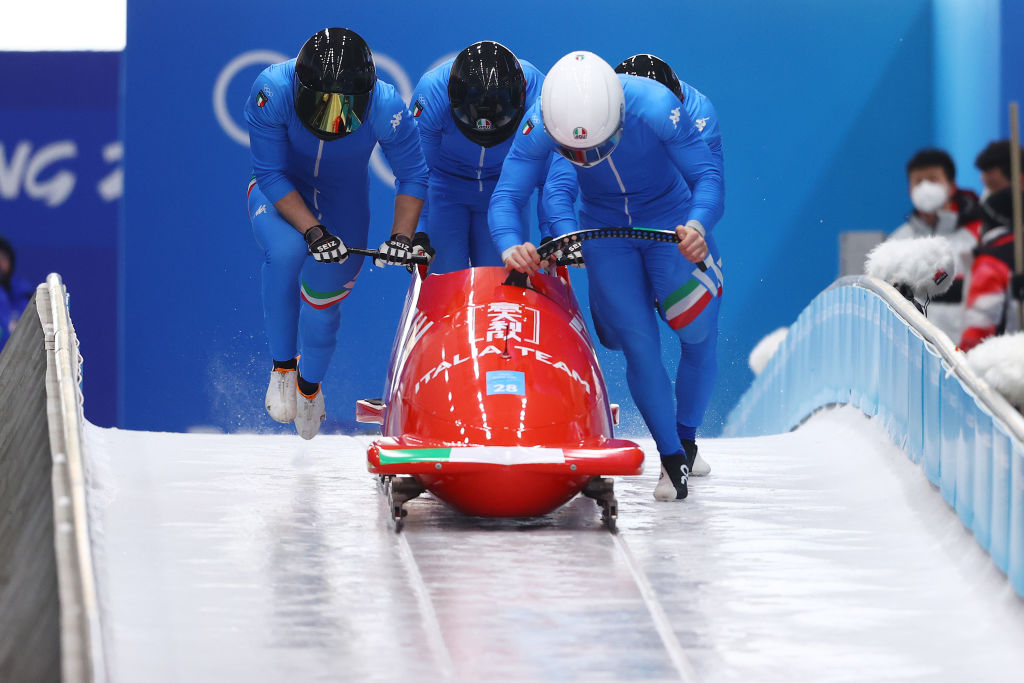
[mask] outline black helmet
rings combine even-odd
[[[637,54],[626,59],[615,68],[616,72],[622,74],[630,74],[655,80],[670,89],[682,103],[684,97],[678,77],[670,66],[663,60],[651,54]]]
[[[501,44],[491,41],[480,41],[459,52],[452,65],[448,88],[452,116],[459,129],[469,140],[484,147],[489,147],[502,143],[514,134],[525,111],[526,81],[522,67],[513,53]]]
[[[302,123],[311,133],[324,140],[333,140],[343,137],[359,128],[366,114],[376,80],[375,68],[371,52],[365,41],[354,31],[344,28],[328,28],[320,31],[308,39],[301,49],[295,62],[294,95],[294,107]]]

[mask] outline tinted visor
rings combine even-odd
[[[324,139],[333,139],[344,136],[357,130],[363,122],[371,97],[371,92],[354,95],[321,91],[310,89],[295,79],[295,109],[303,124],[315,135]]]
[[[560,154],[574,164],[585,167],[593,166],[601,161],[611,155],[621,138],[621,128],[604,142],[594,147],[581,149],[572,148],[562,145],[558,145],[558,150]]]
[[[511,92],[496,92],[480,93],[470,89],[466,98],[461,104],[452,107],[452,113],[459,128],[472,142],[487,147],[503,142],[514,134],[525,110],[521,97],[517,98]]]

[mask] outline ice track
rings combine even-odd
[[[365,471],[365,438],[321,436],[310,442],[284,436],[164,434],[88,428],[86,445],[92,537],[108,665],[112,681],[277,681],[508,680],[897,681],[1019,680],[1024,667],[1024,605],[918,469],[858,412],[848,408],[820,413],[796,432],[772,437],[701,442],[713,475],[693,481],[690,500],[660,505],[650,497],[658,473],[653,449],[643,478],[617,478],[620,536],[607,533],[592,500],[579,498],[545,519],[514,521],[462,517],[428,495],[412,501],[402,535],[393,533],[374,478]]]

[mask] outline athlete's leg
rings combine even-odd
[[[697,427],[701,425],[714,388],[717,370],[718,319],[721,299],[716,297],[698,316],[691,324],[677,331],[682,346],[676,381],[676,398],[677,430],[681,439],[694,440]]]
[[[621,342],[613,329],[603,323],[599,300],[591,299],[590,306],[593,324],[599,340],[602,345],[611,350],[622,351],[622,346]]]
[[[649,284],[642,253],[637,242],[610,239],[583,244],[584,256],[587,264],[590,298],[598,303],[603,327],[611,331],[620,343],[627,362],[627,382],[632,396],[662,455],[679,453],[680,444],[676,431],[671,381],[661,361],[661,349],[657,315],[653,307],[653,294]]]
[[[282,218],[256,185],[251,186],[248,198],[248,208],[255,238],[264,251],[264,261],[261,267],[262,282],[261,286],[265,326],[272,358],[278,361],[285,361],[295,358],[297,351],[297,335],[300,303],[299,294],[299,274],[305,262],[314,260],[308,255],[307,246],[301,234]]]
[[[341,264],[333,263],[318,263],[311,259],[303,268],[301,274],[301,296],[303,301],[300,324],[301,336],[301,356],[299,367],[301,378],[312,383],[320,383],[325,376],[337,342],[337,334],[340,324],[340,304],[349,294],[353,288],[363,260],[361,257],[351,257]]]
[[[342,263],[319,263],[310,258],[301,271],[301,289],[302,309],[299,327],[301,357],[299,363],[300,379],[311,384],[318,384],[325,376],[337,342],[337,335],[340,324],[340,303],[350,294],[365,259],[360,256],[351,256]],[[317,217],[349,247],[366,248],[370,218],[368,206],[355,200],[345,202],[344,199],[332,202],[322,198],[317,207]]]
[[[428,194],[428,234],[436,254],[430,268],[431,273],[442,274],[466,268],[470,266],[469,235],[471,220],[469,208],[461,201],[456,191],[444,188],[435,182],[431,184]]]
[[[722,275],[718,263],[711,263],[706,272],[682,258],[675,246],[668,244],[645,244],[647,267],[665,319],[680,340],[681,352],[675,387],[677,431],[681,440],[694,442],[696,430],[701,424],[712,393],[717,372],[717,350],[718,320],[722,291]]]

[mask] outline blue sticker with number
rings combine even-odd
[[[524,373],[515,371],[488,371],[486,374],[487,388],[487,395],[502,394],[525,395],[525,378]]]

